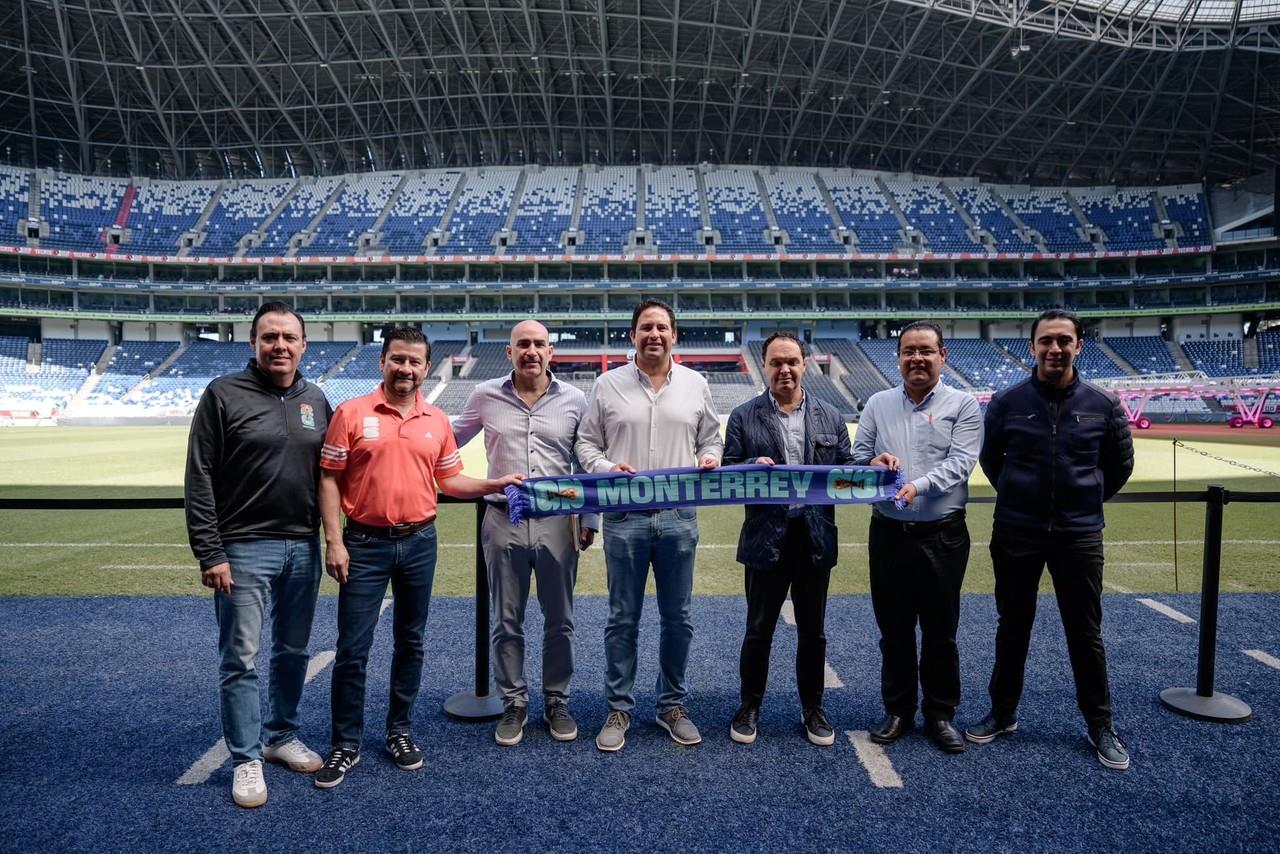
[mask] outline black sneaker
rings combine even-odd
[[[735,714],[730,724],[730,734],[733,741],[742,744],[751,744],[756,740],[759,714],[759,708],[742,705]]]
[[[1105,767],[1117,770],[1127,770],[1130,766],[1130,758],[1126,747],[1121,739],[1111,727],[1090,730],[1088,738],[1091,744],[1095,747],[1098,760]]]
[[[1017,721],[1013,717],[999,714],[993,710],[978,722],[966,728],[964,734],[967,740],[976,744],[985,744],[994,740],[998,737],[1016,731],[1018,726]]]
[[[527,707],[513,704],[505,707],[502,717],[495,730],[494,736],[496,743],[502,746],[515,746],[522,740],[524,728],[527,718]]]
[[[829,746],[834,744],[835,738],[834,728],[828,720],[822,707],[816,707],[804,710],[802,719],[807,739],[814,745],[823,746]]]
[[[360,759],[359,751],[335,746],[331,751],[320,770],[316,772],[313,778],[314,785],[319,788],[326,789],[334,787],[342,783],[347,772],[359,763]]]
[[[397,732],[386,735],[385,748],[397,767],[406,771],[419,769],[424,763],[423,754],[413,741],[408,732]]]
[[[557,741],[566,742],[575,740],[578,734],[576,723],[570,713],[566,703],[562,701],[553,701],[545,707],[544,716],[552,738]]]

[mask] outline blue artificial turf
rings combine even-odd
[[[1042,596],[1017,734],[955,756],[940,754],[918,730],[886,749],[904,788],[875,789],[843,732],[867,728],[880,717],[877,635],[867,597],[834,597],[827,608],[828,659],[847,687],[827,691],[826,707],[840,735],[833,748],[815,748],[803,740],[794,690],[794,629],[779,625],[759,742],[746,747],[729,741],[726,725],[737,705],[737,656],[746,608],[740,597],[695,598],[690,709],[705,738],[698,748],[678,748],[652,721],[657,638],[656,607],[649,600],[641,633],[637,712],[624,751],[609,756],[595,750],[592,738],[604,719],[602,637],[607,606],[601,597],[584,597],[578,603],[578,661],[571,704],[581,729],[577,743],[554,743],[541,725],[539,616],[531,605],[528,672],[534,693],[525,741],[511,750],[494,745],[491,724],[454,723],[440,712],[445,697],[472,684],[472,602],[438,597],[428,626],[427,665],[414,725],[427,762],[422,772],[399,772],[381,753],[390,645],[390,614],[380,624],[371,663],[364,760],[340,787],[323,793],[302,776],[268,765],[269,804],[243,811],[230,804],[228,764],[199,786],[174,783],[219,737],[214,623],[210,601],[196,598],[0,599],[0,709],[5,749],[0,774],[0,818],[6,851],[99,850],[758,850],[1274,850],[1280,842],[1275,792],[1280,772],[1279,673],[1240,653],[1254,647],[1280,656],[1276,595],[1232,594],[1222,598],[1217,685],[1254,705],[1255,720],[1241,726],[1214,725],[1177,716],[1158,704],[1160,688],[1194,684],[1197,626],[1178,624],[1123,595],[1105,597],[1105,623],[1116,724],[1134,756],[1130,772],[1102,769],[1085,741],[1054,601]],[[958,723],[984,714],[995,624],[990,596],[964,597],[960,641],[964,695]],[[328,668],[305,690],[302,737],[318,751],[328,748]],[[335,599],[320,599],[312,652],[334,647]],[[1197,617],[1196,596],[1162,595],[1159,600]]]

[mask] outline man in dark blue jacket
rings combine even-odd
[[[1054,586],[1066,638],[1080,708],[1088,727],[1088,737],[1104,767],[1126,769],[1130,762],[1127,749],[1113,729],[1104,649],[1101,634],[1101,593],[1103,573],[1103,504],[1121,489],[1134,469],[1133,444],[1127,418],[1117,398],[1080,379],[1073,363],[1083,347],[1081,322],[1070,312],[1054,309],[1043,312],[1032,326],[1031,351],[1036,363],[1033,377],[996,395],[987,407],[981,467],[998,492],[991,545],[998,615],[995,662],[989,688],[993,708],[985,718],[965,731],[973,743],[986,743],[1017,729],[1016,710],[1020,698],[1041,573],[1047,564]]]
[[[741,706],[731,722],[730,735],[735,742],[752,743],[756,739],[759,712],[765,690],[772,638],[784,602],[790,590],[798,634],[796,676],[806,738],[816,745],[833,745],[835,732],[822,707],[826,656],[825,611],[830,571],[837,558],[837,538],[832,505],[746,505],[736,560],[743,564],[748,611],[746,633],[740,653]],[[734,409],[728,421],[723,464],[849,465],[853,460],[848,432],[838,413],[802,390],[806,354],[804,345],[790,333],[777,333],[766,339],[763,358],[768,390]]]

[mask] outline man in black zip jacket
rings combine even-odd
[[[324,394],[302,376],[297,367],[306,348],[304,321],[289,304],[268,301],[256,313],[249,336],[255,355],[243,371],[212,380],[201,399],[191,425],[185,483],[185,504],[189,541],[200,566],[202,583],[213,590],[219,638],[220,709],[224,738],[234,765],[232,799],[242,807],[258,807],[268,799],[261,760],[275,761],[301,773],[319,770],[323,760],[297,738],[299,702],[305,680],[308,644],[323,565],[319,544],[318,461],[332,410]],[[260,643],[266,598],[272,599],[273,643],[270,666],[268,719],[262,720],[255,660]]]
[[[986,743],[1017,729],[1016,710],[1020,698],[1041,573],[1048,564],[1064,628],[1081,712],[1088,727],[1088,737],[1104,767],[1129,768],[1129,753],[1113,728],[1104,648],[1102,640],[1103,504],[1122,488],[1134,469],[1133,443],[1127,418],[1117,398],[1080,379],[1073,365],[1083,346],[1081,322],[1069,311],[1054,309],[1043,312],[1032,326],[1031,347],[1036,369],[1028,380],[998,393],[988,404],[980,465],[998,493],[991,544],[998,622],[995,663],[989,686],[991,713],[964,733],[972,743]]]

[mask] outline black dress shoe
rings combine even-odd
[[[869,731],[870,740],[879,744],[888,744],[893,742],[913,727],[914,720],[891,714],[887,715]]]
[[[964,739],[961,734],[951,721],[941,720],[931,720],[926,722],[926,731],[929,738],[943,751],[949,753],[960,753],[965,751]]]

